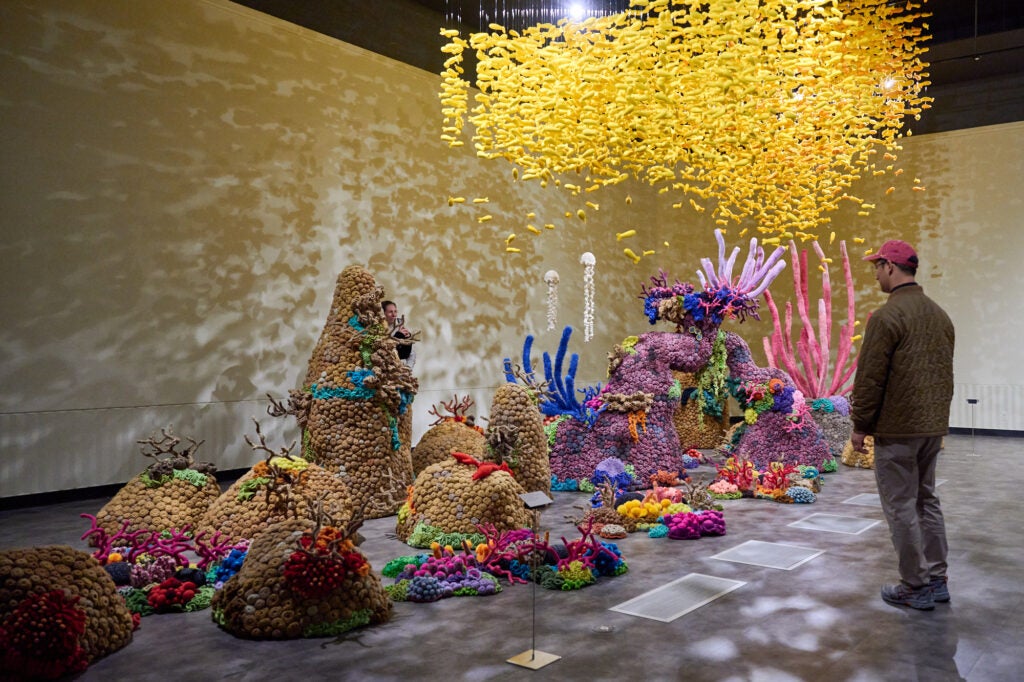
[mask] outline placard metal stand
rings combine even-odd
[[[537,581],[532,577],[536,575],[538,564],[537,552],[533,552],[531,556],[531,580],[532,584],[531,605],[532,616],[531,623],[531,648],[508,659],[509,663],[533,670],[537,670],[559,660],[562,656],[536,650],[536,599]],[[519,495],[525,507],[532,512],[534,538],[539,537],[541,510],[554,502],[546,493],[537,491]]]
[[[970,407],[971,417],[971,451],[968,456],[977,456],[975,437],[975,408],[979,400],[975,398],[968,398],[967,401]]]

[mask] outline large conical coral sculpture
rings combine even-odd
[[[821,298],[817,300],[816,321],[811,319],[808,280],[808,255],[806,249],[798,254],[795,243],[791,241],[789,247],[791,254],[796,308],[801,324],[799,339],[793,336],[793,302],[786,302],[784,322],[770,293],[766,291],[765,296],[772,317],[774,328],[772,335],[762,339],[769,366],[784,368],[810,404],[813,417],[823,429],[833,456],[839,456],[853,428],[849,418],[849,404],[845,396],[850,392],[857,362],[852,350],[855,337],[855,305],[854,284],[845,240],[839,243],[845,280],[846,300],[846,322],[840,326],[839,339],[834,364],[832,360],[832,289],[827,259],[818,241],[813,246],[821,264]]]
[[[757,315],[757,299],[786,265],[780,260],[786,249],[780,247],[769,258],[752,238],[748,255],[739,275],[732,276],[740,250],[737,246],[726,258],[723,233],[716,231],[719,250],[717,267],[710,259],[701,259],[703,271],[697,273],[701,290],[688,283],[669,284],[664,273],[652,279],[653,285],[642,289],[647,317],[652,324],[661,319],[676,324],[676,332],[652,332],[628,339],[610,355],[609,381],[600,394],[587,402],[600,413],[592,426],[580,419],[565,419],[558,424],[551,459],[552,472],[559,481],[588,479],[599,462],[613,455],[634,466],[636,478],[646,482],[659,471],[681,471],[683,454],[672,416],[680,397],[673,370],[700,374],[713,365],[717,383],[724,384],[727,375],[733,385],[755,386],[775,380],[780,388],[778,401],[758,403],[764,410],[775,413],[757,424],[757,411],[749,414],[740,456],[752,458],[759,466],[778,459],[818,465],[829,455],[819,428],[802,420],[802,412],[794,408],[796,388],[784,371],[754,366],[747,344],[736,334],[719,330],[723,320]]]
[[[304,453],[307,458],[343,478],[349,489],[355,506],[378,516],[396,513],[398,504],[387,510],[380,504],[393,499],[395,484],[402,488],[412,482],[411,439],[411,404],[419,386],[411,371],[398,357],[394,340],[388,334],[381,308],[383,293],[370,273],[360,266],[349,266],[339,275],[328,320],[311,357],[302,390],[292,392],[291,405],[304,432]]]

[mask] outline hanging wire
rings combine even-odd
[[[978,49],[978,28],[979,24],[978,13],[978,0],[974,0],[974,25],[973,44],[974,60],[978,62],[981,58]]]
[[[465,21],[479,31],[489,31],[489,24],[496,23],[507,29],[522,32],[525,28],[544,23],[556,24],[561,20],[569,17],[571,6],[578,1],[583,7],[583,19],[600,17],[623,12],[631,11],[629,0],[478,0],[476,21],[469,14],[463,16],[463,3],[459,0],[445,0],[446,18],[449,22],[461,23]]]

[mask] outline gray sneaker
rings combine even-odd
[[[894,585],[884,585],[881,589],[881,596],[884,601],[892,605],[905,606],[919,610],[932,610],[936,607],[932,590],[930,586],[913,589],[900,584]]]
[[[935,602],[944,603],[950,602],[950,594],[948,588],[948,581],[946,576],[936,578],[932,578],[928,586],[932,592],[933,599]]]

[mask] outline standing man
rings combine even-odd
[[[881,597],[887,603],[925,610],[934,609],[935,603],[950,601],[946,573],[947,543],[943,516],[935,490],[935,468],[943,437],[947,434],[953,387],[954,326],[946,313],[926,295],[915,280],[919,260],[914,249],[904,241],[890,239],[876,253],[863,259],[874,262],[876,279],[882,291],[889,294],[888,301],[869,318],[860,352],[851,408],[853,431],[851,438],[854,449],[863,453],[865,435],[874,435],[876,478],[882,507],[898,557],[900,583],[881,587]]]

